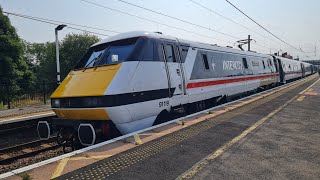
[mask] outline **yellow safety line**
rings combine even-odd
[[[113,156],[111,155],[107,154],[109,155],[102,155],[90,156],[76,157],[70,158],[70,160],[74,161],[81,160],[96,159],[102,159],[107,158]]]
[[[230,147],[241,140],[242,139],[270,118],[280,111],[296,98],[298,96],[296,96],[290,100],[280,107],[274,111],[270,113],[266,116],[254,124],[254,125],[247,129],[242,133],[230,141],[226,144],[221,147],[213,153],[208,156],[195,165],[190,169],[178,177],[177,179],[187,179],[191,178],[195,175],[202,169],[209,164],[209,162],[213,160],[219,156],[223,153]]]
[[[139,145],[143,143],[139,136],[139,134],[135,134],[134,137],[136,144]]]
[[[168,133],[164,133],[156,132],[154,133],[143,133],[138,135],[142,136],[146,136],[159,135],[164,135]]]
[[[308,90],[318,82],[320,81],[320,77],[317,81],[312,84],[307,88],[303,91],[299,93],[300,95],[304,93]]]
[[[304,100],[305,96],[301,96],[296,100],[299,101],[300,101],[300,102]]]
[[[53,179],[59,176],[60,176],[64,169],[69,159],[69,157],[62,159],[56,168],[53,174],[52,175],[51,179]]]
[[[68,158],[70,157],[61,160],[57,167],[56,168],[51,178],[52,179],[53,179],[61,175],[68,161],[86,160],[91,159],[102,159],[107,158],[113,156],[108,154],[109,155],[102,155],[90,156],[78,157]]]

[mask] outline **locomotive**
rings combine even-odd
[[[58,117],[51,122],[41,121],[38,125],[38,132],[41,138],[48,138],[55,129],[59,131],[58,136],[64,137],[72,135],[83,145],[87,146],[95,143],[99,137],[110,138],[114,134],[126,134],[146,128],[166,121],[170,115],[181,116],[206,109],[222,102],[241,95],[273,87],[297,79],[316,73],[314,67],[310,64],[273,55],[268,55],[247,51],[243,51],[226,47],[189,41],[157,33],[134,31],[136,32],[123,33],[101,41],[91,46],[87,52],[53,93],[51,97],[52,109]]]

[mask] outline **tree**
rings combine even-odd
[[[25,56],[27,57],[29,63],[32,70],[35,74],[36,78],[38,82],[44,81],[49,82],[56,82],[56,70],[55,49],[55,43],[53,42],[47,42],[45,43],[27,43],[26,48]]]
[[[15,28],[11,24],[9,18],[2,13],[2,10],[0,6],[0,87],[0,101],[8,98],[12,98],[16,97],[25,90],[18,84],[21,83],[30,83],[34,78],[33,72],[29,70],[29,67],[25,57],[23,55],[24,48],[23,43],[17,34]]]
[[[61,71],[62,79],[64,78],[82,57],[86,52],[89,48],[90,46],[99,41],[99,39],[97,36],[88,34],[89,33],[84,33],[82,34],[68,34],[63,40],[61,44],[60,55]]]
[[[26,47],[27,47],[26,55],[29,60],[30,66],[36,75],[38,81],[44,80],[47,82],[56,82],[56,67],[55,42],[47,42],[45,43],[27,43]],[[82,34],[69,34],[64,38],[60,44],[60,56],[61,78],[63,79],[82,57],[86,52],[90,46],[99,41],[99,38],[96,36],[87,34],[86,32]]]

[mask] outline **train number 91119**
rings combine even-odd
[[[169,106],[169,101],[163,101],[159,102],[159,107],[165,107]]]

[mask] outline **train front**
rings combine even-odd
[[[120,102],[125,101],[121,96],[111,95],[109,94],[124,94],[128,92],[127,86],[133,73],[139,62],[135,60],[139,59],[148,43],[148,38],[144,37],[136,37],[119,35],[93,45],[53,93],[51,97],[51,101],[52,109],[58,117],[49,122],[47,121],[40,121],[38,125],[38,133],[41,139],[47,139],[51,136],[57,134],[57,139],[60,144],[64,142],[78,140],[81,144],[86,146],[94,144],[98,138],[106,140],[111,138],[120,134],[112,121],[108,112],[108,108],[119,105]],[[130,119],[132,117],[126,117],[125,111],[120,115],[124,118]]]

